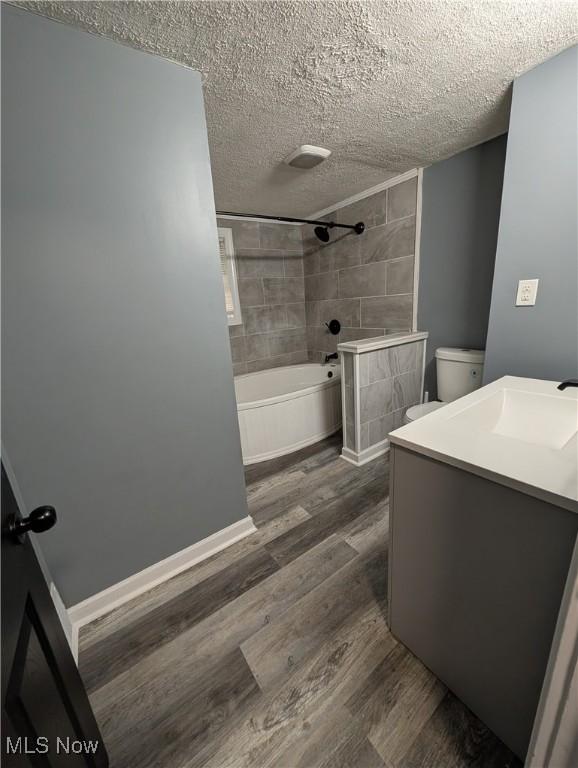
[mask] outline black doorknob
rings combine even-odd
[[[26,533],[31,531],[36,533],[40,533],[50,529],[54,526],[57,520],[56,512],[54,507],[48,505],[44,505],[33,510],[28,516],[24,518],[13,516],[8,520],[8,530],[11,535],[21,542],[21,537]]]

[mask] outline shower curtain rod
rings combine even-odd
[[[312,224],[320,226],[327,229],[337,228],[342,228],[354,230],[357,234],[361,234],[365,231],[365,226],[363,222],[359,222],[353,225],[337,223],[332,221],[310,220],[291,217],[275,216],[252,213],[241,213],[225,211],[216,211],[217,216],[230,216],[244,218],[255,218],[278,221],[282,222],[295,223]]]

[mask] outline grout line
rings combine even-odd
[[[403,256],[397,256],[391,259],[382,259],[378,261],[372,261],[350,267],[346,267],[339,269],[327,270],[310,274],[304,276],[305,278],[316,277],[320,275],[330,274],[334,272],[338,273],[346,270],[357,269],[374,264],[396,262],[406,258],[415,258],[415,254],[411,253]]]

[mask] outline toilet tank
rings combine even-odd
[[[484,350],[442,347],[437,349],[435,353],[436,361],[438,398],[443,402],[451,402],[475,390],[481,386],[484,360]]]

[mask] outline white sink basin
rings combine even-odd
[[[578,433],[578,401],[571,398],[509,388],[504,388],[486,398],[469,406],[465,409],[451,417],[453,422],[473,429],[507,437],[524,442],[560,450]]]
[[[578,512],[578,389],[570,388],[559,392],[556,382],[506,376],[391,433],[390,442],[427,455]]]

